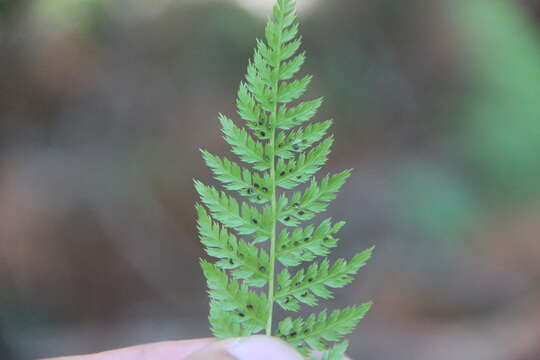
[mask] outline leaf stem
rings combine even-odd
[[[277,54],[276,58],[277,62],[274,68],[276,79],[273,86],[274,104],[273,112],[270,117],[270,120],[273,120],[270,139],[270,148],[271,152],[270,156],[271,164],[270,170],[271,186],[271,197],[272,225],[270,240],[270,264],[268,286],[268,300],[269,304],[268,315],[265,334],[271,337],[272,333],[273,310],[274,304],[275,288],[275,277],[277,230],[277,195],[276,191],[277,187],[276,170],[276,146],[275,142],[276,136],[276,130],[278,122],[278,99],[280,62],[281,38],[281,34],[282,28],[279,29],[277,45],[278,44]]]

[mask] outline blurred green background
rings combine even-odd
[[[257,37],[261,37],[271,0],[155,0],[0,0],[0,360],[14,360],[92,352],[152,341],[208,336],[207,299],[198,260],[202,253],[195,230],[193,178],[211,181],[197,149],[204,147],[220,155],[228,152],[218,127],[217,112],[235,116],[234,97]],[[304,47],[308,55],[306,72],[316,75],[308,96],[326,96],[318,119],[335,118],[336,144],[326,171],[353,167],[356,171],[328,212],[347,221],[338,255],[344,256],[373,244],[377,246],[376,256],[351,286],[338,292],[332,307],[373,299],[376,305],[351,338],[351,357],[364,360],[540,360],[540,23],[539,1],[500,0],[298,0]]]

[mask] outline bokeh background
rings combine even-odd
[[[257,37],[261,37],[271,0],[153,0],[0,0],[0,360],[16,360],[91,352],[153,341],[208,336],[207,299],[198,260],[203,254],[195,229],[193,177],[210,182],[210,173],[200,158],[199,147],[223,155],[229,151],[221,137],[216,114],[221,111],[235,118],[234,97]],[[330,209],[331,216],[348,220],[337,255],[343,256],[376,244],[376,255],[351,286],[337,292],[333,307],[374,299],[375,306],[353,335],[350,355],[361,360],[540,360],[540,2],[512,0],[298,0],[305,48],[309,57],[304,71],[316,75],[308,96],[326,98],[318,119],[334,118],[336,143],[326,172],[353,167],[354,174]]]

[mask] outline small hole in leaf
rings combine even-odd
[[[257,183],[255,183],[252,185],[256,188],[259,188],[261,186]]]
[[[279,172],[281,173],[278,175],[283,176],[287,173],[285,171],[281,171],[283,172]]]
[[[312,282],[313,280],[313,278],[309,278],[308,281],[308,282]]]
[[[301,175],[297,175],[296,178],[296,179],[300,179],[303,177]]]
[[[245,317],[245,314],[243,312],[239,312],[238,315],[241,317]]]
[[[264,137],[266,136],[266,132],[262,131],[261,130],[260,134],[263,138]]]
[[[229,263],[232,265],[234,265],[234,260],[233,259],[229,259]]]
[[[249,304],[245,307],[247,307],[247,309],[252,310],[254,308],[253,305]]]
[[[296,144],[294,144],[293,147],[294,150],[298,150],[299,148],[300,147]]]
[[[291,337],[295,337],[297,334],[296,330],[294,333],[293,331],[290,335]]]
[[[301,294],[301,297],[306,297],[308,294],[308,292],[305,292]]]
[[[258,220],[256,219],[252,219],[253,224],[258,224]]]
[[[303,211],[299,211],[298,214],[300,216],[302,216],[306,213]]]
[[[290,220],[290,217],[288,216],[284,218],[284,221],[287,222]]]
[[[267,191],[268,193],[268,188],[264,187],[263,186],[262,191],[266,193]]]
[[[259,266],[259,270],[262,272],[266,271],[266,268],[263,266]]]
[[[309,237],[305,237],[304,240],[304,242],[307,242],[311,239]]]

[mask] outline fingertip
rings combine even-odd
[[[230,345],[228,351],[239,360],[245,360],[257,358],[263,360],[283,359],[284,360],[302,360],[302,358],[297,351],[288,344],[279,339],[272,337],[259,335],[239,339],[237,342]]]
[[[185,360],[250,360],[254,359],[261,360],[273,360],[277,359],[284,360],[302,360],[302,358],[296,350],[286,343],[279,339],[267,336],[256,335],[248,337],[229,339],[217,342],[191,355]]]

